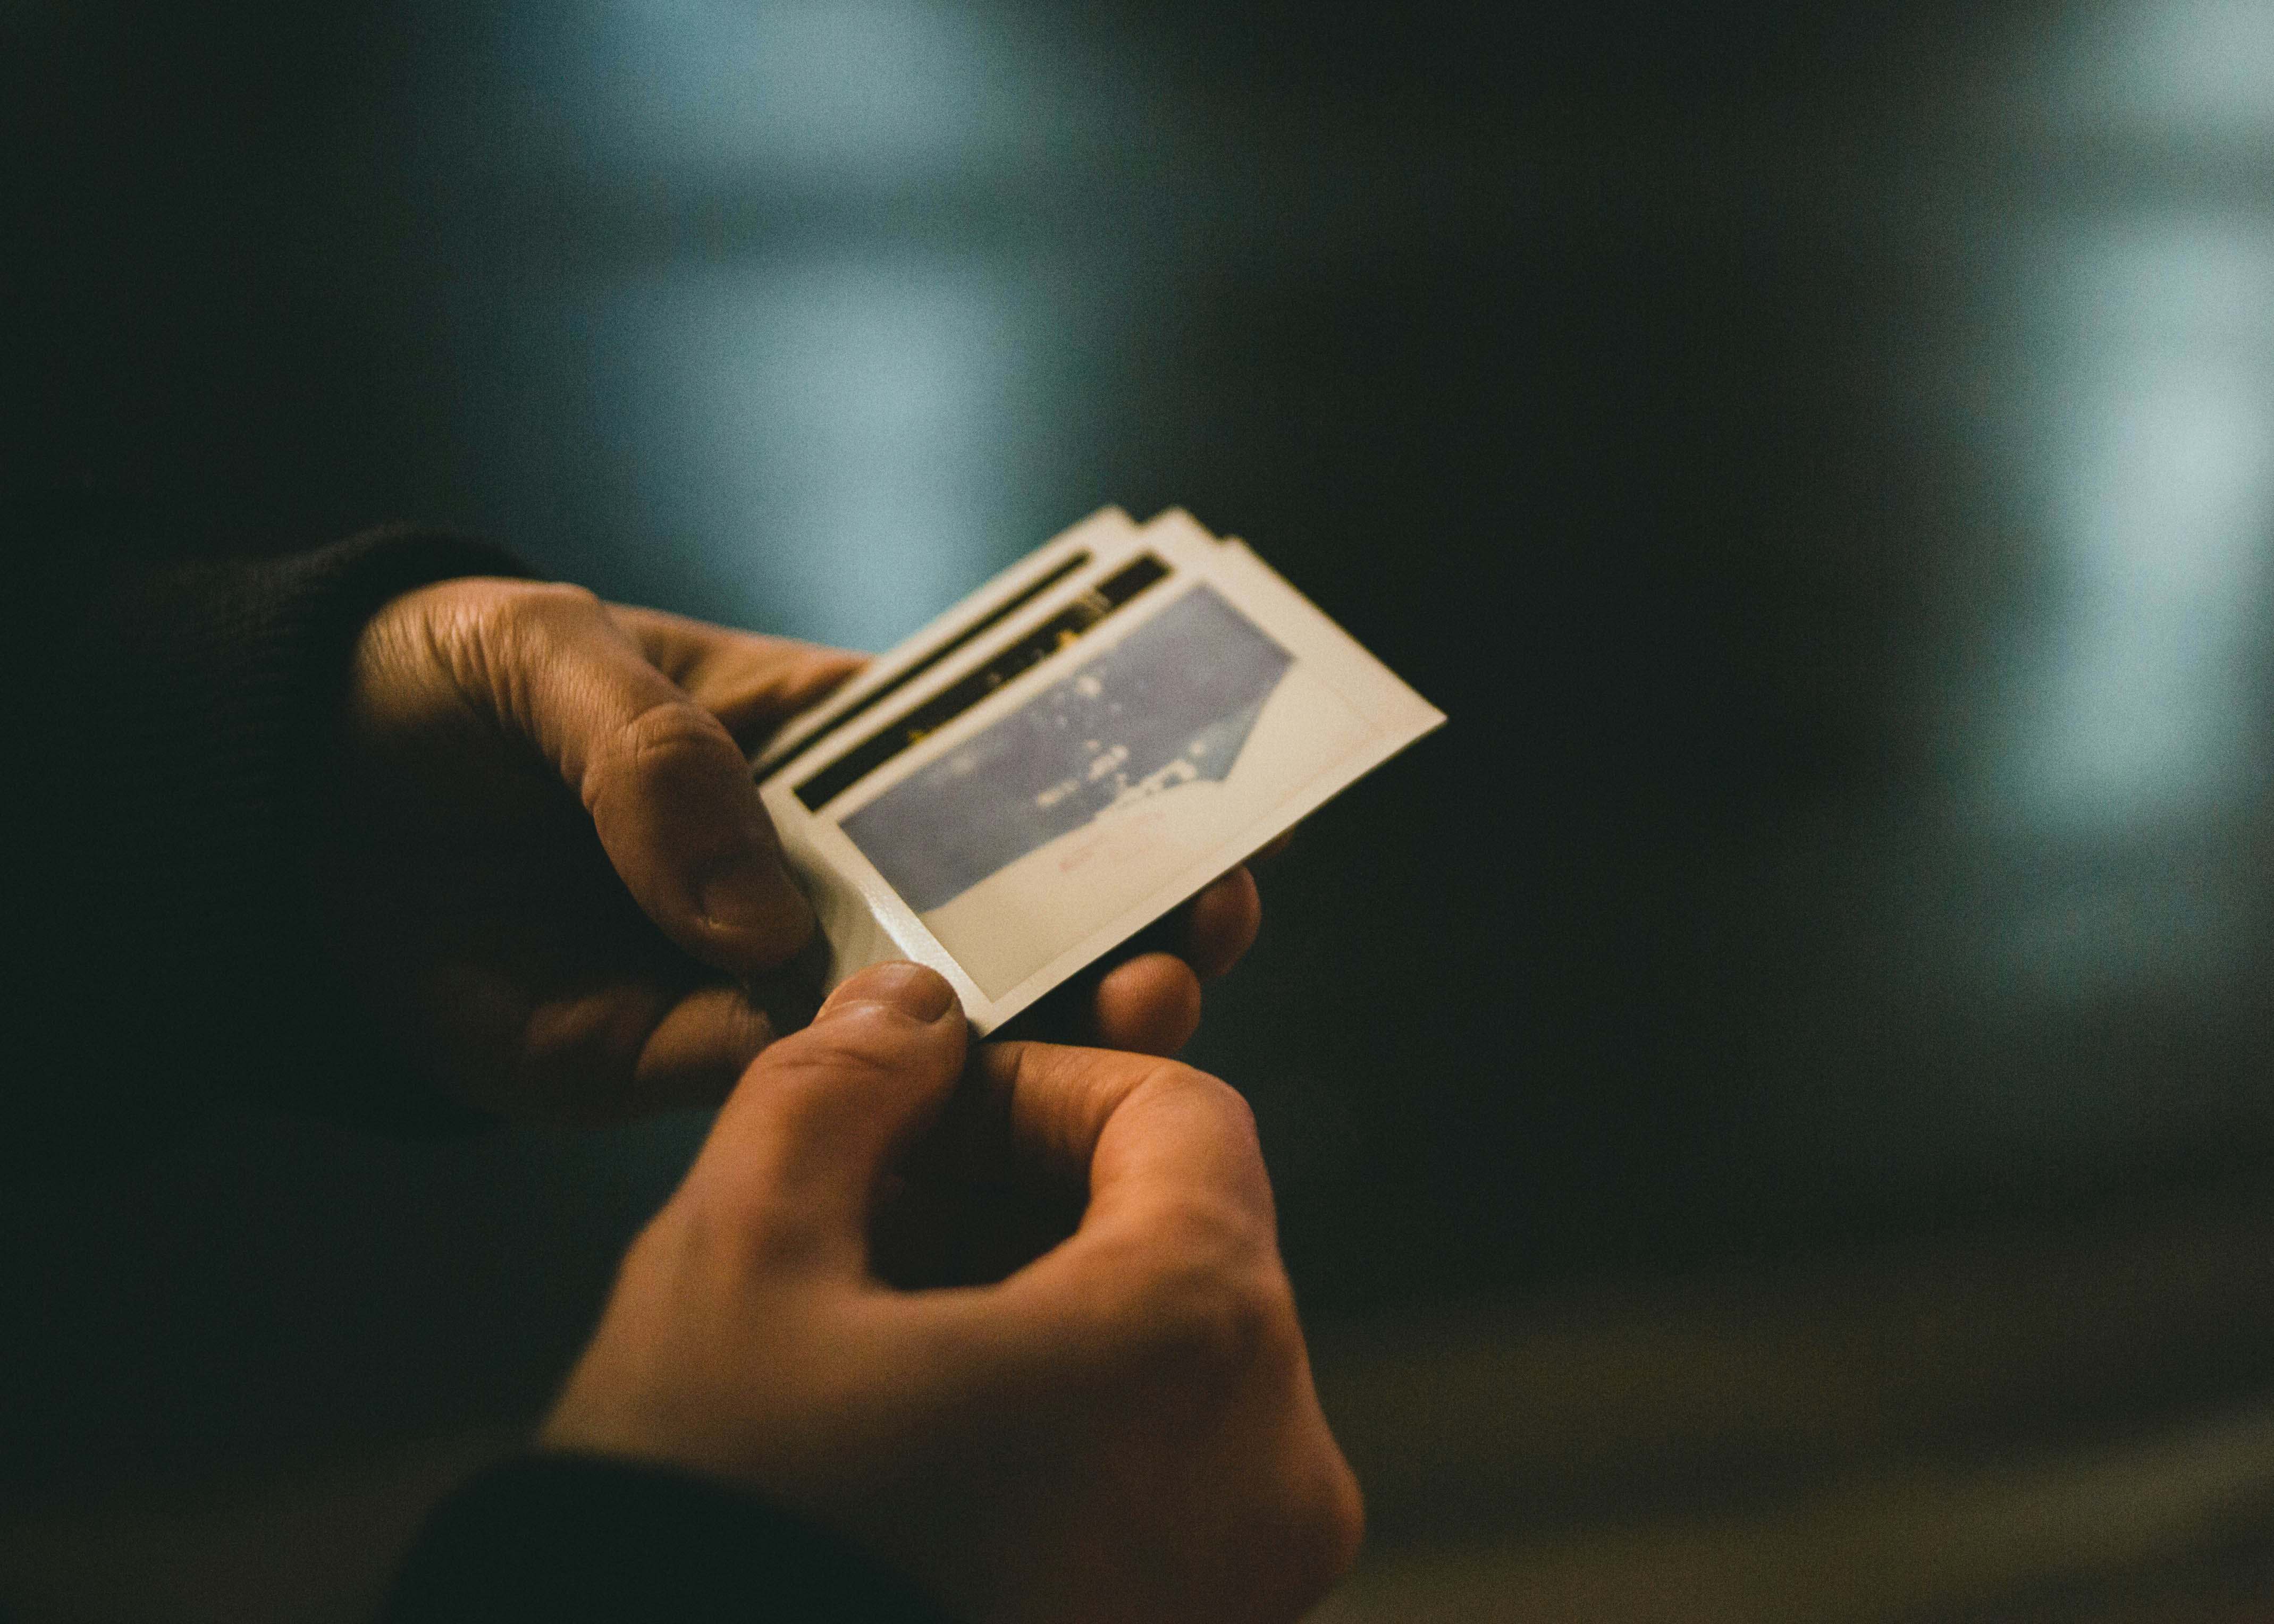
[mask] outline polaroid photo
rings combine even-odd
[[[888,958],[930,964],[954,984],[976,1032],[987,1034],[1204,887],[1445,718],[1235,539],[1220,539],[1174,508],[1141,527],[1115,508],[1077,523],[885,656],[827,702],[789,725],[753,770],[792,868],[812,898],[831,956],[826,987]]]

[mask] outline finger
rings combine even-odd
[[[1082,1226],[1086,1231],[1179,1201],[1222,1202],[1269,1224],[1272,1201],[1251,1111],[1238,1094],[1216,1079],[1172,1061],[1131,1054],[1030,1042],[983,1045],[975,1068],[981,1085],[1001,1094],[1011,1138],[1020,1150],[1047,1171],[1086,1177],[1091,1199]]]
[[[636,1059],[652,1031],[666,1019],[677,994],[659,983],[634,977],[532,1001],[513,978],[487,962],[457,962],[437,966],[427,977],[429,1011],[456,1052],[474,1057],[460,1080],[475,1103],[510,1117],[561,1126],[592,1127],[623,1122],[644,1113],[633,1080]]]
[[[719,1116],[691,1178],[733,1214],[741,1230],[775,1258],[799,1258],[831,1269],[866,1271],[871,1214],[892,1162],[935,1117],[953,1090],[965,1056],[966,1026],[951,986],[934,971],[908,963],[873,966],[840,985],[808,1027],[769,1047],[749,1069]]]
[[[1088,1026],[1090,1037],[1099,1047],[1157,1056],[1171,1055],[1189,1041],[1200,1025],[1201,996],[1199,977],[1185,960],[1171,953],[1146,953],[1114,967],[1099,982],[1091,1001]]]
[[[1123,946],[1131,956],[1118,963],[1093,968],[1093,984],[1070,983],[1065,1007],[1050,1018],[1030,1021],[1021,1029],[1033,1035],[1155,1055],[1171,1055],[1189,1041],[1199,1026],[1201,1004],[1200,982],[1225,974],[1251,948],[1261,927],[1261,904],[1253,877],[1243,867],[1222,877],[1181,908]]]
[[[487,962],[452,959],[431,966],[420,975],[420,1007],[440,1037],[443,1064],[473,1104],[515,1119],[565,1126],[599,1127],[679,1109],[717,1106],[751,1059],[773,1040],[777,1022],[740,988],[721,984],[691,988],[670,976],[623,975],[533,999],[515,976]]]
[[[1214,980],[1229,971],[1252,947],[1261,929],[1261,909],[1258,888],[1250,870],[1243,865],[1202,891],[1185,909],[1178,946],[1181,955],[1201,981]]]
[[[787,960],[812,934],[812,911],[788,876],[742,751],[722,722],[655,668],[599,601],[577,589],[546,588],[521,594],[500,648],[484,651],[501,711],[522,727],[579,795],[619,876],[644,910],[684,952],[737,975],[752,976]]]
[[[673,1109],[716,1107],[726,1099],[747,1067],[779,1035],[774,1019],[739,986],[719,984],[696,989],[666,1009],[648,1034],[632,1067],[633,1093],[629,1115],[636,1116]]]
[[[608,610],[652,665],[719,719],[748,755],[757,753],[782,722],[817,703],[868,663],[865,656],[820,645],[736,630],[648,609],[611,605]]]

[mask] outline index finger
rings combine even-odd
[[[1129,1214],[1195,1199],[1228,1203],[1269,1224],[1273,1204],[1251,1110],[1237,1092],[1213,1077],[1172,1061],[1118,1051],[1068,1048],[1038,1041],[984,1045],[975,1061],[979,1079],[1002,1099],[1013,1146],[1050,1171],[1087,1183],[1090,1198],[1082,1229]]]
[[[719,718],[746,751],[759,748],[784,720],[815,704],[869,662],[864,655],[817,644],[735,629],[654,610],[610,604],[609,613],[655,667]]]

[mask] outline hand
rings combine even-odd
[[[524,1119],[592,1124],[719,1101],[754,1056],[811,1011],[815,995],[785,970],[814,930],[810,909],[787,875],[746,763],[775,730],[861,668],[860,656],[606,604],[574,586],[463,578],[399,597],[366,625],[356,649],[316,888],[341,952],[412,1052],[472,1104]],[[1098,1042],[1163,1053],[1186,1042],[1199,1020],[1199,976],[1226,969],[1252,942],[1261,912],[1244,869],[1222,880],[1185,910],[1176,956],[1156,951],[1118,966],[1097,985],[1087,1023]]]
[[[965,1059],[965,1025],[946,982],[926,968],[877,966],[840,987],[809,1028],[770,1048],[745,1074],[681,1187],[630,1250],[601,1323],[542,1433],[546,1447],[656,1462],[741,1485],[862,1544],[972,1624],[1277,1623],[1297,1618],[1353,1560],[1362,1518],[1356,1485],[1321,1416],[1276,1242],[1271,1197],[1245,1104],[1224,1085],[1166,1060],[1033,1044],[983,1048],[971,1088],[1029,1187],[1073,1191],[1079,1227],[996,1283],[903,1292],[877,1277],[871,1240],[893,1173],[948,1103]]]

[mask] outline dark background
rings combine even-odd
[[[1393,1312],[1609,1269],[1651,1272],[2118,1205],[2156,1190],[2253,1177],[2274,1157],[2267,654],[2274,540],[2274,7],[2232,0],[2044,4],[1020,5],[904,0],[339,8],[78,5],[0,3],[0,135],[9,213],[0,436],[11,489],[80,481],[123,493],[184,538],[302,545],[396,516],[477,529],[606,594],[767,629],[881,648],[1091,508],[1180,506],[1251,543],[1453,718],[1450,726],[1321,813],[1266,880],[1265,937],[1213,1001],[1193,1056],[1256,1102],[1299,1291],[1317,1313]],[[11,1347],[2,1424],[36,1492],[531,1412],[590,1324],[617,1249],[670,1184],[701,1124],[401,1147],[320,1127],[237,1119],[14,1226],[16,1300],[37,1333]]]

